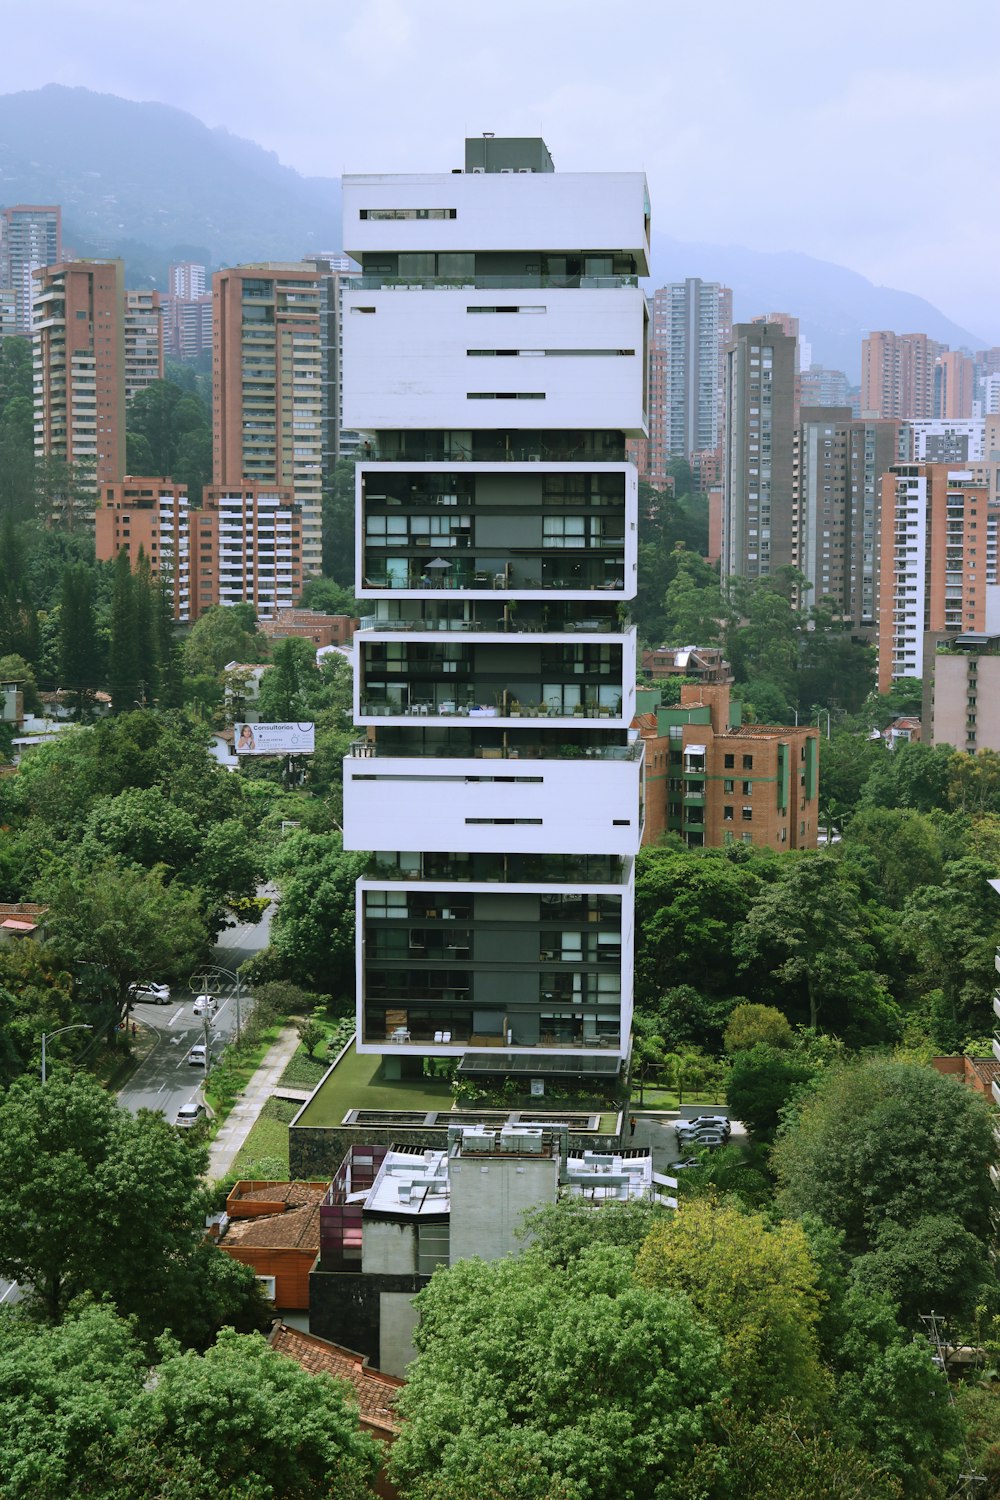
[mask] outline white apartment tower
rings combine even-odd
[[[635,632],[627,613],[636,589],[637,474],[625,457],[625,439],[643,437],[646,306],[638,281],[648,267],[649,205],[642,173],[555,174],[544,141],[487,137],[467,141],[464,171],[344,178],[344,247],[363,269],[344,291],[344,424],[363,435],[357,474],[357,591],[372,607],[356,640],[355,721],[362,733],[345,765],[345,847],[373,851],[373,865],[357,889],[358,1046],[401,1073],[425,1055],[458,1056],[463,1075],[615,1078],[627,1058],[632,1010],[634,870],[642,823],[642,743],[628,730],[635,710]]]

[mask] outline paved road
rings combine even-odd
[[[17,1283],[0,1278],[0,1307],[11,1306],[22,1298],[23,1293]]]
[[[205,1071],[186,1061],[194,1043],[207,1041],[216,1059],[236,1030],[235,992],[232,986],[212,986],[220,1001],[219,1010],[206,1028],[202,1018],[193,1014],[193,992],[175,989],[171,1006],[137,1004],[134,1017],[156,1034],[156,1045],[118,1097],[121,1104],[134,1112],[141,1108],[159,1109],[172,1121],[183,1102],[200,1098]],[[242,924],[224,930],[214,951],[214,962],[233,971],[268,943],[273,900],[258,924]],[[276,895],[273,887],[261,887],[259,894]],[[251,1002],[245,993],[241,1002],[244,1012]]]
[[[175,991],[172,1004],[167,1007],[137,1003],[134,1013],[135,1020],[155,1033],[155,1047],[118,1096],[121,1105],[135,1112],[142,1108],[160,1109],[171,1121],[183,1102],[199,1097],[206,1070],[188,1063],[188,1053],[194,1044],[208,1040],[213,1057],[217,1057],[235,1031],[235,1000],[221,991],[219,1009],[206,1028],[203,1018],[193,1014],[194,997],[189,991]]]

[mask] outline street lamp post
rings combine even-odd
[[[241,1035],[241,981],[239,971],[232,971],[220,965],[213,965],[208,968],[193,975],[190,984],[192,991],[208,991],[212,988],[214,976],[221,976],[230,981],[235,988],[236,1016],[236,1040],[238,1045]]]
[[[89,1031],[93,1029],[92,1025],[83,1023],[69,1025],[47,1034],[43,1033],[41,1039],[42,1046],[41,1063],[41,1079],[43,1086],[46,1082],[47,1076],[47,1042],[60,1034],[77,1029],[85,1029]]]

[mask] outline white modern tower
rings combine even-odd
[[[363,733],[345,764],[345,847],[373,851],[372,870],[359,882],[357,918],[358,1048],[405,1072],[407,1058],[457,1055],[469,1075],[615,1077],[628,1053],[632,1007],[634,859],[641,836],[642,746],[630,731],[635,695],[635,632],[627,613],[636,589],[637,472],[625,458],[625,438],[645,436],[646,304],[637,280],[648,268],[649,206],[643,174],[556,174],[542,140],[485,137],[467,142],[464,171],[402,176],[349,176],[344,179],[344,248],[363,268],[344,295],[344,425],[363,434],[357,477],[357,593],[372,604],[356,640],[355,721]]]

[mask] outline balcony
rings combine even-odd
[[[602,290],[639,287],[639,277],[634,275],[591,276],[546,275],[518,272],[511,274],[472,274],[457,277],[429,276],[363,275],[350,278],[344,282],[345,290],[351,291],[428,289],[433,290],[498,289],[575,289]]]
[[[639,761],[643,754],[643,743],[640,739],[629,744],[601,745],[550,744],[546,741],[535,741],[519,736],[516,744],[491,747],[473,747],[451,743],[443,745],[424,746],[421,741],[394,741],[390,747],[370,739],[357,739],[350,744],[351,759],[367,759],[446,758],[465,759],[469,758],[515,760],[546,759],[626,761]]]
[[[440,1028],[420,1025],[385,1028],[365,1023],[363,1037],[365,1046],[386,1046],[393,1049],[411,1047],[424,1053],[430,1047],[477,1048],[502,1048],[543,1053],[553,1051],[600,1051],[620,1048],[620,1033],[590,1033],[572,1037],[561,1036],[557,1033],[542,1033],[537,1042],[519,1043],[515,1034],[509,1043],[502,1034],[473,1032],[470,1021],[454,1022]],[[406,1007],[406,996],[399,1000],[400,1007]]]

